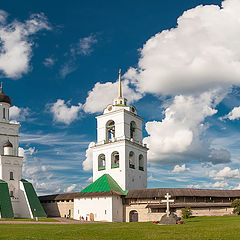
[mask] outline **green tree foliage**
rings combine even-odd
[[[239,215],[240,215],[240,199],[236,199],[231,203],[231,207],[235,208],[233,209],[233,213],[235,213]]]
[[[192,214],[191,208],[190,207],[186,207],[181,209],[182,213],[182,218],[186,219],[190,217]]]

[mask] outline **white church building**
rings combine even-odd
[[[123,207],[121,195],[127,194],[128,190],[143,189],[147,187],[147,149],[146,145],[142,143],[142,125],[143,119],[137,115],[136,107],[127,105],[127,99],[123,98],[121,86],[121,71],[119,71],[119,82],[118,97],[113,100],[113,104],[107,106],[102,115],[97,117],[97,141],[92,148],[93,152],[93,183],[82,191],[84,197],[75,198],[74,203],[74,218],[78,219],[90,213],[89,219],[99,221],[103,220],[110,221],[123,221]],[[96,194],[87,199],[86,195],[92,193]],[[99,195],[101,193],[105,192],[104,196]]]
[[[11,105],[11,98],[3,93],[2,85],[1,87],[0,96],[0,218],[23,218],[46,217],[46,214],[41,205],[36,194],[32,184],[27,181],[22,179],[22,175],[23,157],[18,156],[18,149],[19,145],[18,138],[19,138],[18,131],[20,126],[19,124],[11,123],[9,121],[9,109]]]

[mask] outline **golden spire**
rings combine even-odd
[[[122,93],[121,80],[121,69],[119,69],[119,85],[118,94],[118,98],[122,98]]]
[[[3,89],[2,82],[1,83],[1,93],[3,93]]]

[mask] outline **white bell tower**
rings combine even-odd
[[[97,117],[97,143],[92,147],[93,151],[93,182],[104,174],[109,174],[119,185],[124,190],[142,189],[147,187],[147,147],[142,142],[142,123],[143,119],[137,115],[135,107],[127,105],[127,99],[122,97],[121,80],[121,69],[119,72],[119,82],[118,97],[113,100],[113,104],[108,106],[104,111],[103,114]]]

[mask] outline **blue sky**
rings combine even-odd
[[[174,0],[172,1],[124,1],[120,3],[109,1],[24,1],[24,5],[18,1],[8,1],[1,4],[0,19],[0,36],[1,40],[0,71],[5,91],[13,100],[12,119],[21,123],[20,136],[20,147],[25,156],[24,177],[33,182],[38,194],[78,191],[91,182],[91,151],[85,156],[89,143],[96,140],[96,122],[95,118],[116,94],[116,83],[119,67],[123,74],[123,92],[131,104],[135,105],[140,116],[144,118],[144,140],[150,148],[149,152],[148,187],[186,187],[239,189],[239,138],[240,99],[239,95],[240,77],[240,55],[238,11],[240,7],[238,0],[213,1],[207,0]]]

